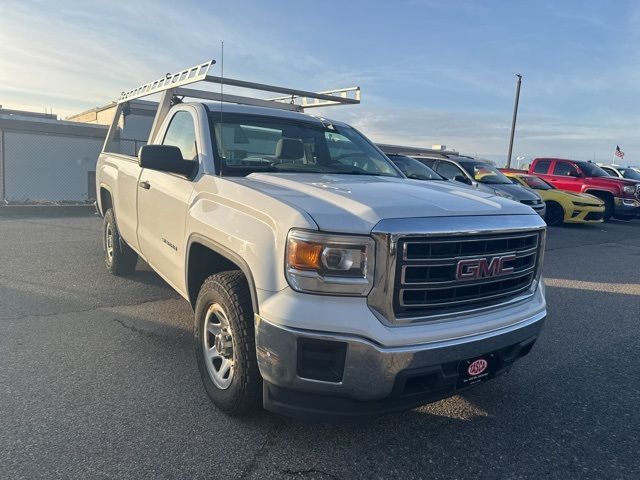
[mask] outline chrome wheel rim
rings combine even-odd
[[[113,258],[114,249],[113,246],[113,233],[112,229],[111,224],[108,224],[106,228],[105,236],[106,252],[109,260],[111,261]]]
[[[206,317],[203,325],[202,346],[207,370],[212,381],[217,388],[222,389],[228,388],[233,378],[234,368],[232,331],[227,316],[220,304],[214,303],[207,308]]]

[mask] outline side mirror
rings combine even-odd
[[[179,148],[175,146],[163,145],[145,145],[140,149],[139,156],[139,165],[143,168],[180,174],[189,176],[193,173],[196,162],[184,160],[181,152]]]

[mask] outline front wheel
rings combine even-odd
[[[261,405],[262,380],[258,370],[255,344],[253,311],[249,289],[244,275],[239,271],[227,271],[213,275],[206,279],[200,290],[195,309],[195,352],[200,373],[206,392],[217,407],[229,415],[240,416],[248,414],[258,409]]]
[[[561,205],[557,203],[553,202],[547,202],[546,208],[545,219],[547,225],[557,225],[563,223],[564,219],[564,211]]]
[[[615,205],[614,202],[613,198],[609,196],[600,196],[602,197],[598,197],[603,201],[605,205],[605,209],[603,214],[604,220],[605,221],[609,221],[614,214]]]

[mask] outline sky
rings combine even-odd
[[[219,61],[210,73],[219,74],[221,44],[224,40],[224,76],[309,90],[318,90],[359,85],[362,89],[362,105],[332,107],[321,112],[328,117],[347,121],[377,142],[426,147],[437,144],[504,163],[507,155],[515,91],[515,72],[523,75],[513,157],[557,156],[611,163],[616,144],[625,152],[624,164],[640,165],[640,1],[474,1],[468,0],[322,1],[241,0],[227,1],[54,1],[0,0],[0,106],[37,111],[51,109],[62,117],[114,101],[121,93],[166,74],[213,58]]]

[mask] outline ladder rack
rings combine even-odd
[[[131,90],[122,92],[117,102],[117,106],[112,123],[104,143],[103,150],[108,152],[108,147],[115,136],[125,104],[133,100],[160,93],[161,96],[149,137],[149,142],[153,141],[172,105],[175,96],[182,96],[192,98],[288,110],[301,112],[306,108],[351,104],[360,104],[361,92],[359,86],[320,92],[313,92],[272,85],[210,75],[209,70],[216,63],[214,59],[165,76]],[[235,87],[262,92],[276,93],[283,96],[272,98],[258,98],[184,87],[199,82]]]
[[[295,104],[296,101],[299,101],[298,105],[305,108],[321,107],[335,105],[342,103],[349,104],[355,104],[360,103],[361,95],[361,91],[360,87],[350,87],[346,88],[319,92],[313,96],[305,95],[295,95],[271,98],[268,100],[271,101]],[[335,100],[338,96],[342,101]]]
[[[118,104],[162,92],[171,91],[171,95],[181,95],[189,97],[243,104],[264,106],[276,108],[283,108],[300,111],[305,108],[319,107],[346,104],[359,104],[361,96],[360,87],[352,87],[319,92],[314,92],[230,78],[224,78],[207,74],[210,68],[215,64],[215,60],[210,60],[153,81],[121,94],[119,99]],[[182,87],[198,82],[204,82],[221,85],[237,87],[257,91],[281,94],[285,96],[266,99],[223,94],[206,90],[186,89]],[[291,105],[285,108],[280,104]]]
[[[135,99],[150,95],[181,86],[201,81],[206,79],[209,68],[216,63],[214,59],[209,61],[172,74],[166,74],[166,76],[126,92],[122,92],[118,102],[120,104]]]

